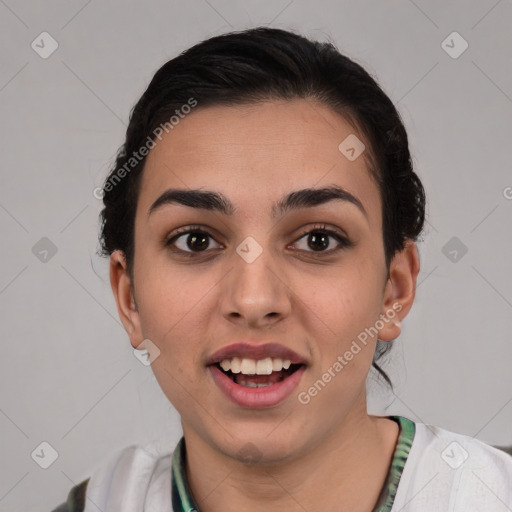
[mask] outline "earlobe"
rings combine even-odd
[[[120,250],[116,250],[111,254],[110,261],[110,281],[113,293],[115,298],[119,316],[124,327],[130,338],[131,345],[136,348],[141,344],[144,338],[141,331],[140,320],[133,293],[131,280],[127,268],[124,253]]]
[[[391,341],[397,338],[401,332],[401,323],[412,307],[415,298],[416,284],[420,266],[418,250],[416,244],[412,239],[408,239],[405,243],[404,249],[396,253],[390,265],[389,276],[385,289],[381,316],[384,320],[384,327],[379,330],[378,339],[385,341]]]

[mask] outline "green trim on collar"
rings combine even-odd
[[[182,437],[178,443],[172,457],[172,502],[173,512],[199,512],[199,509],[193,499],[187,481],[185,469],[186,459],[186,449],[184,437]]]
[[[400,428],[400,433],[394,453],[393,458],[389,472],[376,507],[374,512],[390,512],[393,505],[400,480],[414,439],[416,428],[414,422],[402,416],[386,416],[398,423]]]

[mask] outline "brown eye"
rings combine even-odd
[[[354,245],[345,237],[338,233],[338,232],[321,227],[311,229],[305,232],[293,245],[297,248],[306,252],[324,254],[329,254]],[[337,242],[338,246],[331,249],[328,248],[333,245],[332,238]]]
[[[199,233],[189,233],[186,238],[186,242],[185,243],[188,249],[195,250],[203,251],[208,248],[209,244],[208,238],[209,238],[207,234]]]
[[[320,232],[312,232],[308,235],[308,242],[310,247],[315,251],[319,250],[320,251],[328,248],[330,243],[329,239],[330,237],[328,234]]]
[[[187,229],[183,230],[173,236],[166,242],[166,246],[172,246],[177,249],[171,249],[176,252],[190,253],[196,253],[205,252],[211,245],[210,240],[214,240],[212,236],[204,230],[187,228]],[[219,243],[217,248],[223,247]]]

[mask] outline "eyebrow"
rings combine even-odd
[[[295,191],[288,194],[272,205],[272,217],[281,216],[288,211],[314,207],[336,200],[350,203],[354,205],[368,218],[368,214],[359,199],[338,185],[333,185],[322,188],[308,188]],[[169,189],[156,199],[149,209],[148,216],[165,205],[178,204],[189,207],[211,211],[215,211],[228,216],[234,216],[238,210],[227,197],[220,193],[212,191],[197,189]]]

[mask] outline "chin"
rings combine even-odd
[[[265,428],[257,427],[243,431],[243,435],[233,433],[233,438],[223,438],[223,444],[218,447],[227,455],[240,462],[250,465],[271,465],[280,464],[297,457],[301,449],[300,443],[304,440],[303,434],[292,435],[289,428],[290,427],[282,428],[282,432],[277,432],[281,427],[278,426],[276,430],[272,432],[272,428]]]

